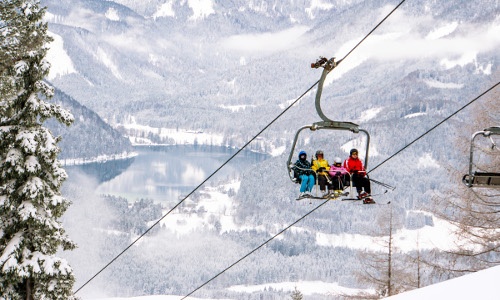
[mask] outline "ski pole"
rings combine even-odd
[[[397,188],[390,185],[376,180],[369,178],[369,180],[375,183],[392,190],[396,190],[394,189]]]

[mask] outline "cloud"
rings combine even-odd
[[[222,46],[228,50],[250,54],[268,54],[293,48],[301,45],[303,34],[309,30],[309,27],[303,26],[297,26],[292,28],[278,32],[271,32],[259,34],[249,34],[232,36],[222,41]]]
[[[500,17],[492,23],[482,25],[451,22],[443,23],[428,17],[417,17],[407,16],[403,13],[395,13],[381,29],[385,31],[384,33],[375,33],[371,35],[354,51],[348,57],[325,82],[326,86],[339,77],[358,66],[369,59],[374,59],[382,61],[419,60],[423,58],[427,60],[432,59],[439,61],[443,68],[448,69],[457,66],[463,66],[469,63],[476,63],[479,68],[488,68],[477,63],[477,58],[479,54],[493,51],[500,47]],[[344,58],[349,52],[365,36],[359,36],[343,44],[336,53],[337,58]],[[427,33],[416,32],[422,28],[431,28]],[[487,65],[489,62],[481,62]]]

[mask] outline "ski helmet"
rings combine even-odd
[[[354,148],[350,150],[350,155],[351,157],[354,153],[358,154],[358,150]]]
[[[341,164],[342,162],[341,158],[339,157],[335,157],[334,160],[334,164]]]
[[[298,157],[299,155],[299,158],[303,155],[307,156],[306,152],[303,150],[301,152],[300,150]]]
[[[317,152],[316,150],[316,157],[318,157],[318,155],[324,155],[323,151],[322,150],[318,150]]]

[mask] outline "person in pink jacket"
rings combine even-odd
[[[349,175],[350,177],[348,170],[344,167],[342,166],[342,162],[341,158],[337,157],[334,158],[334,162],[330,167],[329,174],[332,179],[332,183],[334,191],[339,191],[341,192],[344,188],[345,187],[349,185],[349,180],[350,182]]]

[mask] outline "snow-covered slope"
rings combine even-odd
[[[449,280],[394,296],[386,298],[392,300],[410,300],[433,299],[446,299],[467,300],[471,299],[492,300],[498,299],[500,294],[500,286],[496,284],[497,278],[500,278],[500,266],[496,266],[488,269]]]
[[[266,1],[188,1],[184,0],[118,1],[81,0],[69,1],[46,0],[50,30],[55,38],[51,59],[54,69],[49,78],[56,87],[128,134],[134,143],[195,142],[197,134],[203,142],[240,148],[319,78],[320,70],[310,69],[310,63],[322,56],[343,58],[399,1],[280,1],[272,4]],[[417,137],[490,87],[498,74],[500,23],[497,4],[491,1],[466,1],[460,5],[450,1],[414,0],[404,4],[329,75],[323,94],[322,103],[325,114],[333,119],[357,122],[371,133],[370,169],[381,163]],[[449,190],[459,190],[460,176],[447,176],[446,170],[452,165],[459,172],[466,167],[467,160],[455,146],[457,135],[470,136],[468,124],[473,109],[481,109],[479,101],[373,172],[373,178],[397,186],[394,192],[385,194],[379,186],[373,186],[381,203],[391,202],[393,206],[365,207],[351,203],[336,202],[324,207],[255,257],[203,293],[228,293],[228,286],[249,285],[253,287],[299,281],[310,282],[318,280],[347,287],[356,285],[355,271],[362,268],[355,252],[361,248],[352,241],[363,241],[371,250],[376,242],[369,243],[372,236],[385,236],[374,223],[392,207],[400,219],[398,242],[405,251],[415,246],[418,233],[444,235],[450,227],[421,210],[431,207],[434,198]],[[204,204],[215,211],[190,211],[188,215],[168,216],[154,242],[131,248],[127,262],[116,262],[116,268],[104,275],[100,287],[115,295],[140,295],[146,293],[179,294],[226,266],[260,242],[308,212],[313,206],[294,202],[298,187],[290,182],[284,165],[296,130],[319,119],[314,109],[314,89],[263,133],[251,146],[276,155],[264,163],[244,171],[237,193],[231,196],[214,194],[211,200],[199,198],[192,206]],[[321,148],[330,160],[336,156],[345,157],[350,149],[363,144],[355,134],[324,136],[316,132],[300,140],[298,146],[312,153]],[[127,232],[105,240],[95,261],[110,257],[130,240]],[[222,203],[231,208],[231,218],[220,213]],[[197,132],[187,140],[177,132]],[[172,258],[183,262],[179,267]],[[449,240],[440,239],[446,247]]]
[[[500,277],[500,266],[495,267],[449,280],[436,284],[385,298],[391,300],[420,300],[424,299],[431,300],[443,299],[466,300],[474,299],[489,300],[497,300],[500,293],[500,287],[496,284],[496,280]],[[280,285],[266,285],[265,288],[283,289],[292,292],[296,287],[302,294],[306,295],[323,290],[330,292],[331,296],[336,294],[331,292],[335,287],[327,287],[322,283],[312,283],[298,282],[296,283],[288,283]],[[131,297],[129,298],[100,298],[95,300],[177,300],[180,296],[159,295],[157,296]],[[262,287],[242,287],[241,290],[264,289],[263,285]],[[185,299],[198,300],[208,300],[206,299],[190,297]],[[343,290],[343,295],[350,295],[349,291]],[[226,300],[221,298],[216,299],[210,298],[213,300]]]

